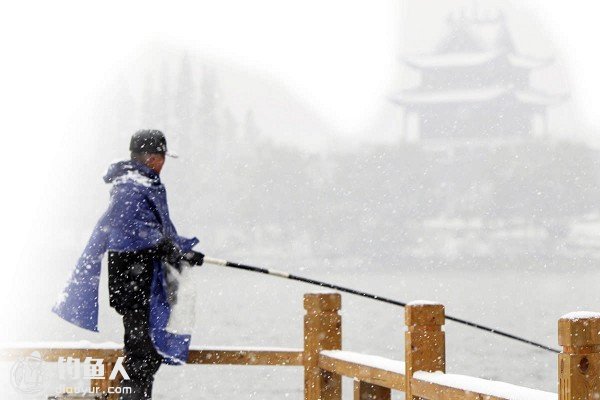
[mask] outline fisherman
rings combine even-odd
[[[189,239],[179,236],[169,216],[165,187],[161,182],[159,176],[168,155],[166,139],[163,133],[157,130],[140,130],[133,135],[130,142],[131,159],[112,164],[104,178],[106,183],[112,184],[110,205],[98,223],[61,297],[52,310],[62,318],[80,327],[98,332],[98,290],[102,256],[108,251],[109,304],[123,317],[124,333],[124,367],[130,379],[121,381],[122,393],[120,400],[151,399],[154,376],[163,362],[170,364],[182,364],[187,361],[190,339],[190,335],[168,332],[167,326],[172,305],[168,288],[168,267],[180,271],[184,264],[199,266],[203,264],[204,254],[191,249],[199,242],[196,238]]]

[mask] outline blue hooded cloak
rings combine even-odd
[[[98,296],[102,257],[107,250],[121,252],[139,251],[153,247],[164,237],[168,238],[178,245],[183,252],[189,252],[199,241],[195,238],[190,239],[179,236],[170,218],[167,203],[166,191],[157,173],[145,165],[133,159],[112,164],[104,178],[104,182],[112,184],[110,203],[108,209],[99,220],[65,287],[52,311],[68,322],[85,329],[98,332]],[[173,333],[166,330],[171,310],[168,298],[165,271],[161,262],[157,259],[154,266],[150,300],[150,335],[156,349],[167,364],[182,364],[187,361],[191,335]]]

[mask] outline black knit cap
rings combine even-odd
[[[141,153],[150,153],[165,154],[171,156],[174,154],[167,153],[167,143],[164,134],[159,130],[146,129],[144,130],[139,130],[132,135],[129,148],[130,152]]]

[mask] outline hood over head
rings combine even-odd
[[[114,163],[110,165],[107,172],[103,178],[106,183],[117,183],[122,180],[126,180],[130,179],[135,180],[140,180],[139,183],[153,185],[157,185],[161,184],[159,175],[149,167],[138,161],[134,160],[126,160]]]

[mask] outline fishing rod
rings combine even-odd
[[[225,260],[208,257],[204,257],[204,263],[250,271],[274,276],[329,288],[348,293],[394,305],[405,307],[407,303],[392,299],[345,287],[329,283],[295,275],[282,271],[237,263]],[[514,340],[548,351],[555,353],[561,353],[556,349],[503,331],[466,320],[461,318],[445,315],[446,319],[452,321]]]

